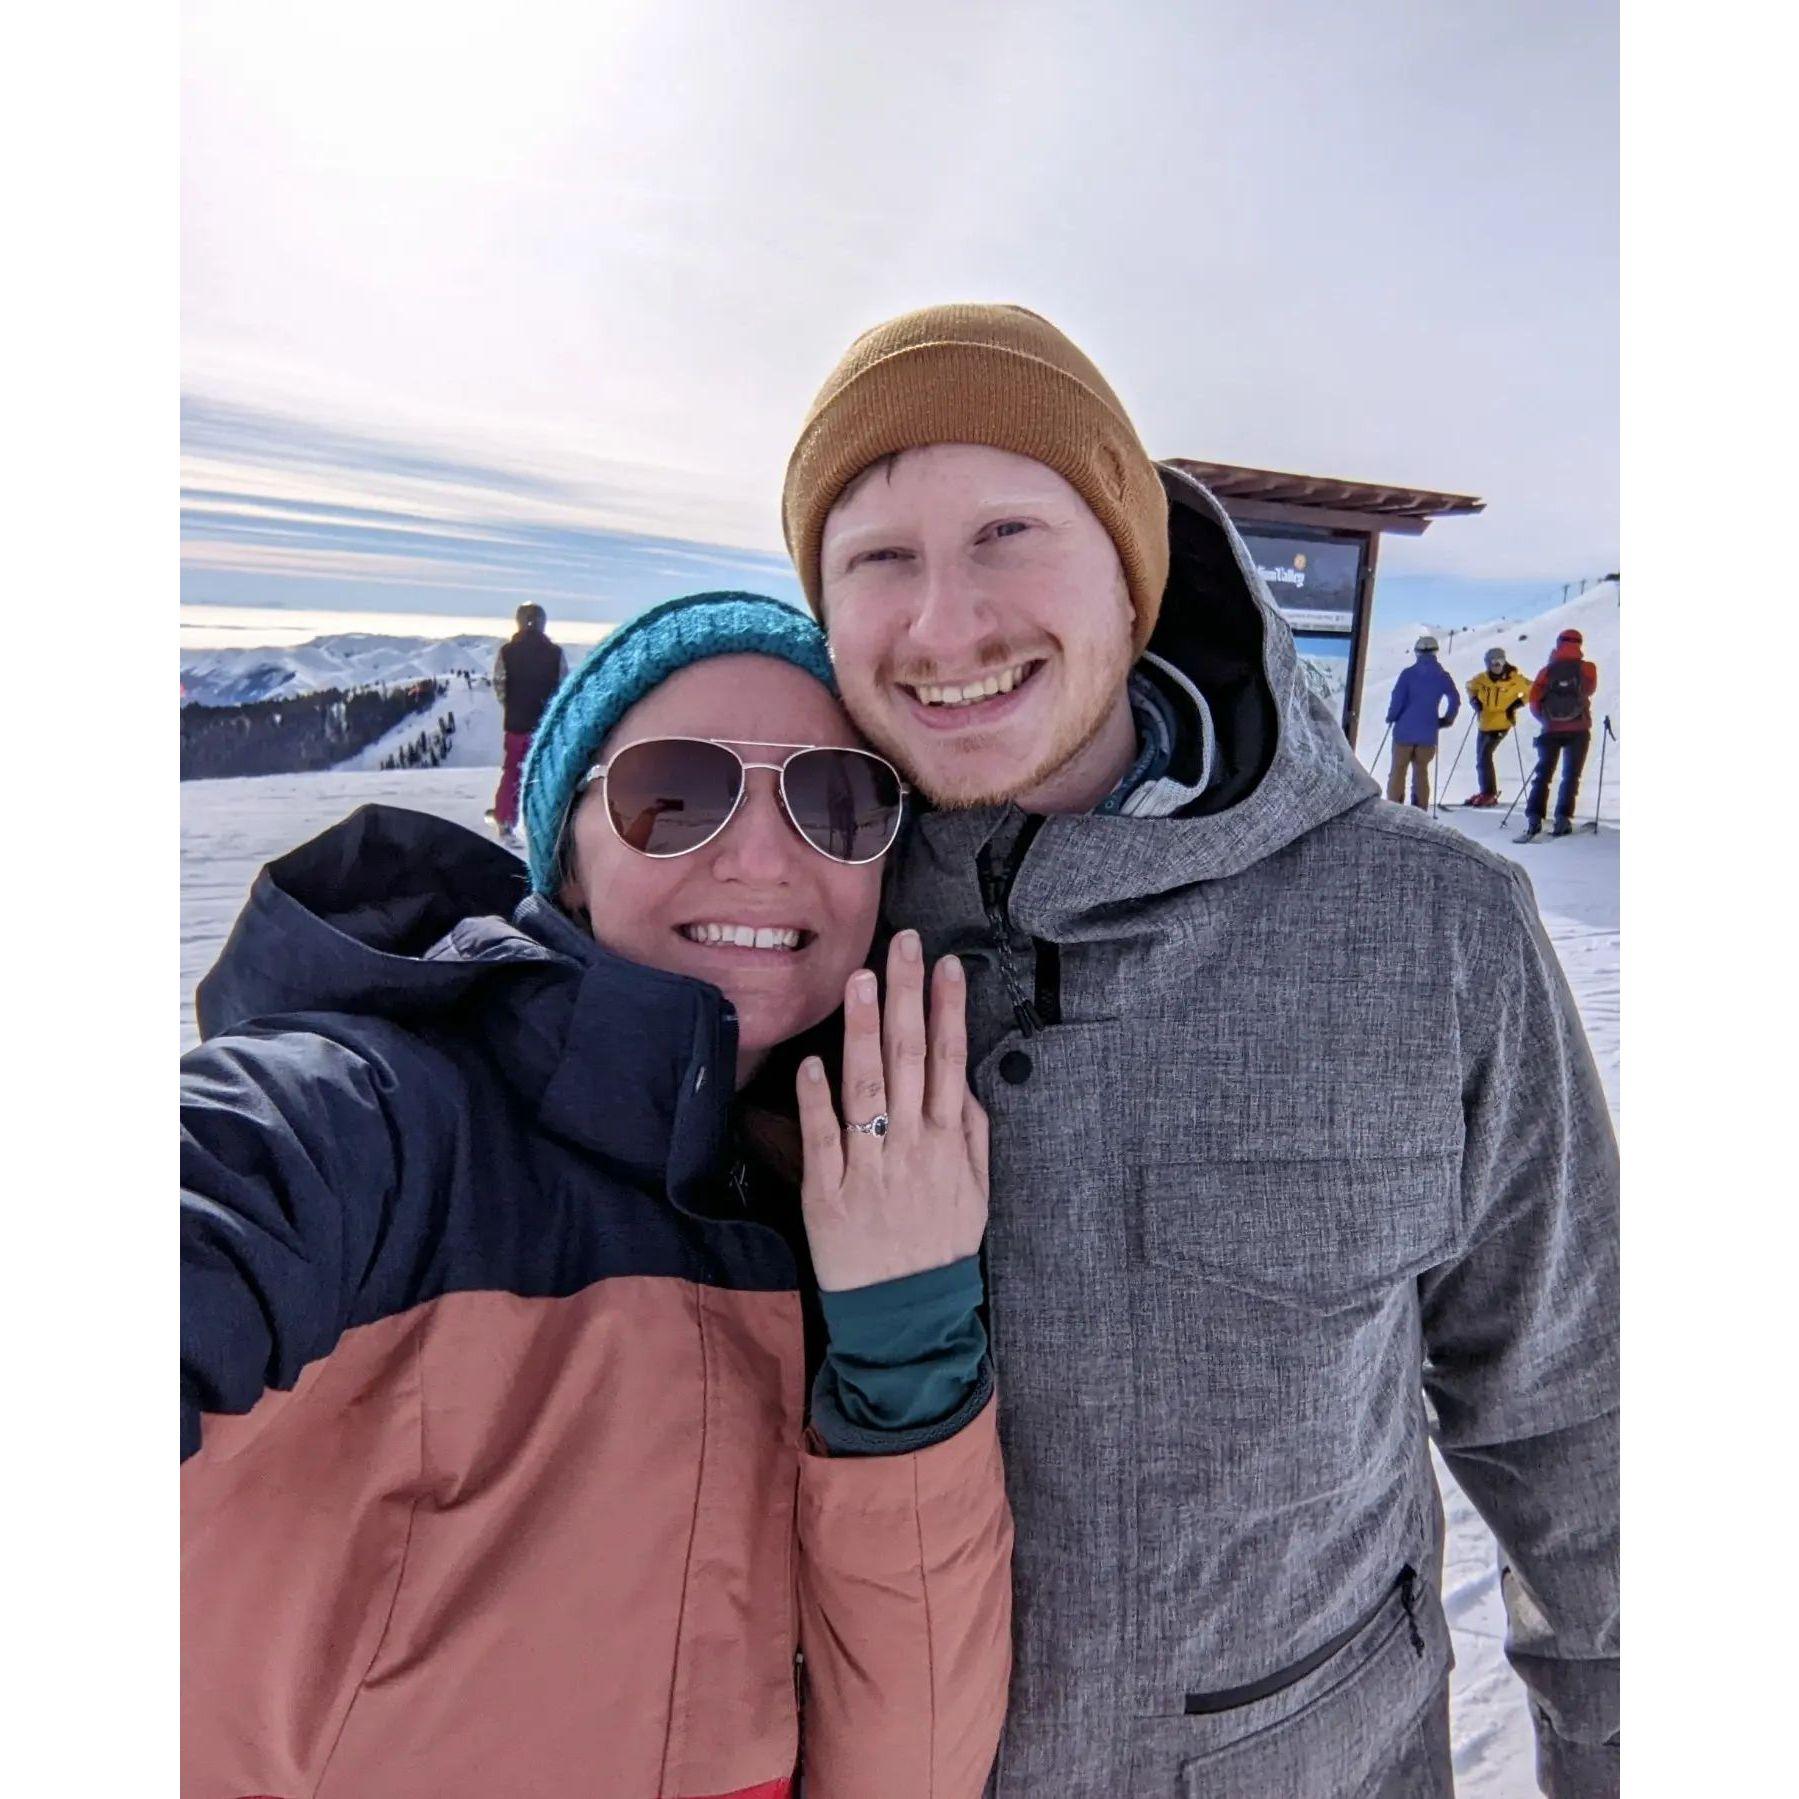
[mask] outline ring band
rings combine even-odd
[[[879,1139],[886,1135],[889,1127],[889,1120],[886,1114],[880,1114],[865,1123],[848,1122],[845,1126],[846,1130],[872,1136]]]

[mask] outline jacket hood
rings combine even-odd
[[[679,1188],[709,1169],[724,1142],[736,1060],[736,1014],[720,992],[705,983],[635,964],[604,949],[542,896],[528,894],[524,867],[509,851],[435,815],[370,804],[262,869],[216,964],[198,986],[196,1005],[203,1040],[273,1015],[345,1012],[480,1038],[510,1082],[551,1129],[619,1159],[644,1177]]]
[[[526,894],[522,864],[505,849],[449,822],[399,808],[371,804],[262,868],[216,964],[199,984],[195,1001],[203,1040],[259,1016],[300,1011],[371,1011],[404,1020],[443,1011],[463,1002],[484,975],[480,957],[427,955],[464,920],[489,917],[505,922]],[[543,960],[550,952],[521,945],[520,954]]]
[[[1272,605],[1243,541],[1209,489],[1177,469],[1160,468],[1170,504],[1171,573],[1150,650],[1181,670],[1204,693],[1215,727],[1214,775],[1205,792],[1179,813],[1160,820],[1090,814],[1045,819],[1013,890],[1013,910],[1045,935],[1079,936],[1081,916],[1125,901],[1236,874],[1280,851],[1330,818],[1373,797],[1379,788],[1356,760],[1337,718],[1306,680],[1291,633]],[[1007,807],[923,813],[905,854],[952,866],[970,859],[1019,809]]]

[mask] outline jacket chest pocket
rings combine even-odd
[[[1433,1153],[1320,1157],[1260,1156],[1160,1164],[1143,1172],[1139,1218],[1141,1253],[1150,1270],[1238,1291],[1278,1305],[1324,1312],[1354,1306],[1451,1257],[1459,1223],[1459,1150]]]

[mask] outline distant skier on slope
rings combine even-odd
[[[1431,801],[1429,767],[1436,754],[1439,733],[1453,723],[1460,710],[1461,698],[1453,679],[1437,660],[1438,640],[1428,632],[1415,640],[1416,662],[1402,671],[1394,687],[1385,720],[1392,729],[1393,749],[1386,792],[1389,802],[1403,803],[1407,769],[1411,770],[1411,805],[1428,811]],[[1450,707],[1446,715],[1439,711],[1440,702],[1446,699]]]
[[[485,816],[503,838],[516,839],[520,775],[531,741],[548,700],[568,673],[566,653],[546,636],[546,612],[540,604],[525,603],[516,610],[516,634],[499,649],[493,671],[493,688],[503,710],[504,752],[500,781],[493,805]]]
[[[1478,789],[1465,803],[1469,807],[1483,808],[1495,806],[1500,796],[1495,761],[1498,746],[1515,725],[1517,713],[1529,699],[1531,684],[1509,660],[1502,647],[1496,646],[1486,652],[1483,671],[1469,680],[1465,687],[1471,702],[1479,709],[1476,761]]]
[[[1538,759],[1526,800],[1526,825],[1518,842],[1528,842],[1540,836],[1546,813],[1548,791],[1560,759],[1562,770],[1551,836],[1570,835],[1580,779],[1591,744],[1593,722],[1590,702],[1598,683],[1598,667],[1584,658],[1584,640],[1581,631],[1570,629],[1560,632],[1550,660],[1537,675],[1530,690],[1529,707],[1544,729],[1536,740]]]

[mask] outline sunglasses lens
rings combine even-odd
[[[871,861],[889,848],[898,830],[902,798],[899,777],[890,765],[874,755],[850,749],[819,748],[800,751],[785,763],[784,786],[792,822],[815,850],[837,861],[852,863]]]
[[[699,847],[719,831],[737,803],[742,775],[741,765],[729,750],[715,744],[675,739],[653,739],[628,746],[612,757],[604,794],[619,837],[632,848],[649,856],[673,856]]]

